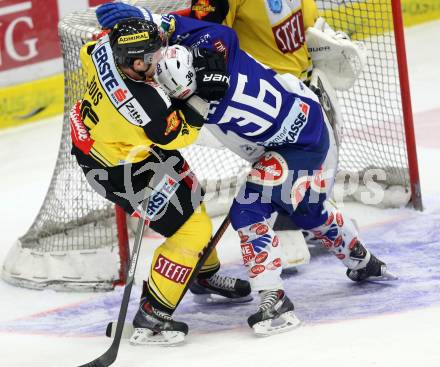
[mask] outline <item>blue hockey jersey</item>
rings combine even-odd
[[[230,87],[224,98],[219,102],[211,104],[207,124],[216,124],[225,136],[237,136],[243,141],[247,141],[255,145],[267,148],[289,144],[294,144],[297,148],[312,149],[319,143],[324,126],[324,119],[318,97],[297,78],[289,74],[280,75],[257,61],[240,49],[238,39],[234,31],[228,27],[176,15],[175,31],[169,42],[173,44],[180,44],[191,47],[201,47],[222,52],[226,55],[228,71],[230,78]]]

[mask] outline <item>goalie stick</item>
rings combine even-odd
[[[127,283],[125,287],[117,323],[115,335],[112,343],[108,350],[103,355],[92,361],[78,367],[107,367],[114,363],[118,354],[120,342],[122,337],[129,300],[134,279],[134,275],[145,225],[145,221],[142,219],[144,216],[143,214],[140,219],[137,228],[133,250],[133,252],[128,273]],[[186,285],[176,305],[178,305],[187,291],[190,285],[200,270],[200,269],[227,229],[230,223],[229,215],[227,215],[213,237],[205,248]],[[144,214],[148,203],[144,203],[142,207],[142,213]],[[107,328],[112,324],[111,322]]]

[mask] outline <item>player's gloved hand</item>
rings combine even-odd
[[[164,14],[162,15],[161,16],[160,29],[163,34],[166,38],[170,38],[174,32],[175,31],[176,21],[174,16],[170,14]]]
[[[96,10],[96,14],[98,21],[102,28],[112,29],[114,26],[116,24],[122,20],[128,18],[139,18],[144,19],[144,16],[142,12],[138,7],[132,6],[128,4],[122,3],[115,3],[111,2],[99,6]]]
[[[223,54],[205,49],[201,48],[196,48],[192,50],[193,56],[193,65],[196,72],[197,94],[201,97],[209,101],[215,100],[219,100],[224,97],[229,86],[229,77],[227,73],[226,63]]]

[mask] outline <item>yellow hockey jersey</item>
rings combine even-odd
[[[318,16],[318,11],[314,0],[192,0],[191,11],[190,15],[195,18],[225,24],[233,28],[237,33],[240,43],[240,47],[259,61],[280,73],[290,73],[305,81],[311,75],[312,63],[305,40],[305,31],[308,27],[313,26]]]
[[[72,108],[71,121],[71,127],[73,144],[85,154],[89,155],[103,166],[113,166],[142,161],[150,155],[149,147],[156,145],[163,149],[171,150],[180,148],[190,144],[196,140],[200,128],[204,121],[202,117],[190,109],[183,102],[176,107],[159,85],[151,81],[136,81],[126,76],[115,64],[107,35],[98,41],[85,44],[80,50],[80,59],[87,78],[86,90],[82,100],[76,108],[77,114]],[[191,121],[190,125],[187,120]]]

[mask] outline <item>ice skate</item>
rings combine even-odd
[[[234,277],[224,276],[215,273],[214,275],[206,279],[197,279],[190,285],[190,290],[194,295],[194,302],[201,304],[222,303],[240,303],[252,301],[251,290],[249,282]]]
[[[248,324],[254,331],[257,336],[263,337],[289,331],[299,326],[300,321],[293,312],[294,308],[293,304],[285,294],[283,290],[273,290],[269,291],[264,291],[260,293],[261,297],[261,302],[256,313],[252,315],[248,318]]]
[[[389,281],[396,280],[399,278],[387,270],[386,264],[377,258],[375,256],[365,249],[363,245],[359,241],[350,254],[350,258],[355,260],[359,260],[361,261],[370,257],[365,267],[358,269],[347,269],[346,275],[352,280],[356,282],[360,282],[368,280],[375,281]]]
[[[185,323],[173,320],[170,314],[153,307],[148,301],[144,300],[141,303],[138,311],[133,321],[134,331],[129,341],[134,345],[155,345],[172,346],[184,342],[185,337],[188,333],[188,327]]]

